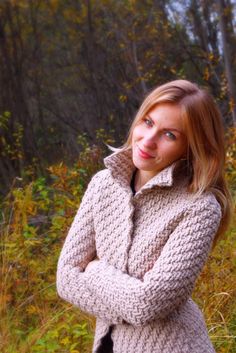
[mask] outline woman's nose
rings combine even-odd
[[[157,141],[155,140],[157,140],[155,136],[146,136],[145,138],[144,136],[143,142],[143,146],[148,148],[155,149],[157,145]]]

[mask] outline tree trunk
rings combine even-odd
[[[222,37],[223,51],[225,65],[226,79],[227,77],[229,95],[230,99],[230,104],[232,108],[233,124],[236,125],[236,86],[233,77],[233,67],[231,59],[232,57],[232,53],[230,45],[229,35],[227,25],[227,8],[226,4],[224,0],[218,0],[219,22],[220,29]]]

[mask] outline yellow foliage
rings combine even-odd
[[[123,95],[121,95],[120,94],[119,99],[121,102],[126,102],[127,100],[127,96]]]
[[[31,314],[36,313],[37,313],[38,310],[36,306],[32,305],[29,305],[26,309],[27,313]]]
[[[207,66],[204,71],[203,78],[204,76],[204,80],[208,81],[210,77],[210,74],[209,69]]]
[[[234,109],[235,105],[235,103],[232,97],[229,101],[229,112],[232,113]]]
[[[64,338],[59,342],[64,345],[69,345],[67,344],[71,343],[71,341],[69,337],[68,336]]]

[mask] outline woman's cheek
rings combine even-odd
[[[137,139],[136,138],[138,134],[138,130],[137,127],[136,127],[133,132],[133,139]]]

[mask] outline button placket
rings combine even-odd
[[[128,224],[127,239],[127,243],[126,248],[124,254],[124,258],[123,269],[121,269],[125,272],[127,272],[129,250],[132,244],[132,237],[134,225],[133,222],[133,218],[135,210],[135,205],[133,201],[133,196],[131,196],[128,203],[129,213],[127,222]]]

